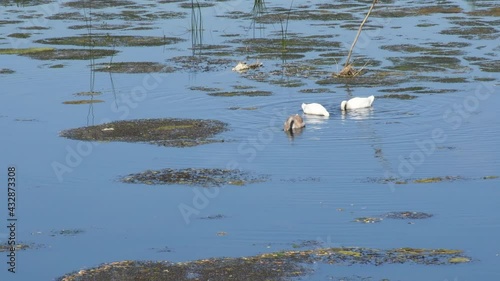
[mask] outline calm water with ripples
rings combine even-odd
[[[34,41],[54,37],[84,35],[89,30],[69,28],[86,23],[70,14],[95,15],[95,34],[164,36],[181,38],[186,41],[164,46],[118,47],[112,62],[156,61],[175,68],[173,73],[160,73],[149,87],[144,86],[151,74],[137,74],[96,72],[93,86],[103,103],[71,105],[62,102],[81,98],[73,94],[90,90],[90,60],[39,60],[11,54],[0,54],[0,69],[14,70],[13,74],[0,73],[1,179],[5,184],[6,166],[17,166],[17,240],[32,247],[17,253],[17,274],[7,272],[3,253],[0,280],[51,280],[70,272],[118,260],[157,260],[184,261],[223,256],[246,256],[287,249],[302,241],[319,241],[323,247],[355,246],[386,249],[403,247],[460,249],[473,259],[472,263],[445,266],[401,265],[314,266],[315,273],[303,280],[340,280],[344,277],[398,280],[500,280],[500,179],[500,171],[499,70],[499,19],[497,1],[420,1],[379,3],[370,17],[353,54],[355,67],[365,67],[366,73],[352,80],[332,79],[331,74],[341,68],[358,27],[370,3],[348,0],[329,7],[330,2],[294,2],[286,30],[289,52],[301,56],[294,58],[279,57],[281,45],[268,45],[265,53],[244,40],[263,38],[281,40],[284,31],[276,17],[256,20],[251,1],[202,2],[210,4],[199,11],[181,7],[184,2],[131,1],[137,4],[88,10],[50,0],[28,2],[23,6],[11,1],[0,4],[0,49],[37,47],[78,48],[74,46],[42,45]],[[207,118],[228,122],[230,130],[220,135],[226,142],[187,148],[173,148],[137,143],[87,143],[58,137],[61,130],[112,121],[146,118]],[[269,177],[268,181],[242,186],[228,186],[209,190],[179,185],[159,186],[125,184],[118,181],[121,176],[150,169],[234,168]],[[321,102],[331,114],[328,118],[305,116],[306,129],[292,137],[281,131],[288,114],[302,114],[301,103]],[[375,224],[355,223],[355,218],[380,216],[392,211],[416,211],[434,214],[432,218],[412,221],[387,219]],[[272,92],[269,96],[218,97],[192,87],[215,88],[219,91],[239,91],[240,87]],[[341,113],[340,102],[355,96],[376,96],[373,108]],[[125,11],[135,11],[144,16],[146,11],[154,16],[166,11],[181,12],[180,17],[155,17],[139,20],[118,16]],[[230,70],[240,61],[263,61],[263,67],[240,74]],[[202,42],[194,42],[190,18],[201,11]],[[307,37],[320,39],[327,46],[308,46],[302,51],[294,51],[294,44]],[[264,15],[289,11],[289,3],[266,3]],[[6,190],[1,193],[2,224],[7,224]],[[197,213],[184,217],[178,208],[183,204],[194,207]],[[203,63],[181,63],[181,57],[200,57]],[[415,183],[415,179],[443,178],[441,182]],[[134,86],[148,88],[142,96],[134,95]],[[31,33],[25,40],[8,36],[14,33]],[[4,226],[0,234],[2,244],[9,238]],[[127,26],[104,30],[102,24]],[[353,15],[349,20],[335,17],[341,13]],[[96,63],[110,63],[110,57],[96,59]],[[200,219],[221,213],[222,219]],[[330,15],[320,20],[306,15]],[[201,43],[202,49],[192,49],[194,43]],[[53,169],[59,164],[64,165],[63,171]],[[44,29],[27,30],[30,25]],[[74,235],[60,234],[72,229]],[[297,88],[288,83],[299,81]],[[61,63],[63,68],[50,68]]]

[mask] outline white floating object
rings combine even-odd
[[[356,97],[351,99],[347,101],[342,101],[341,104],[341,110],[355,109],[362,108],[371,107],[374,101],[374,95],[367,97]]]
[[[303,111],[305,114],[318,115],[323,116],[327,116],[331,115],[329,113],[321,104],[317,103],[313,103],[307,104],[303,103],[302,106]]]
[[[232,71],[242,72],[245,71],[246,71],[251,68],[248,66],[246,62],[239,62],[233,69],[232,67]]]
[[[289,131],[302,128],[306,126],[305,125],[304,121],[300,115],[296,114],[288,117],[288,118],[284,124],[284,131]]]
[[[257,62],[250,64],[245,63],[247,62],[242,62],[240,61],[233,69],[232,67],[232,71],[243,72],[244,72],[250,69],[254,69],[263,66],[263,63],[256,61]]]

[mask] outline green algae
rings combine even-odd
[[[385,218],[394,219],[425,219],[433,217],[433,214],[426,213],[422,212],[410,211],[401,211],[399,212],[390,212],[383,215]]]
[[[0,68],[0,74],[11,74],[15,73],[15,71],[10,69],[2,68]]]
[[[24,250],[32,248],[33,247],[27,244],[21,243],[18,242],[16,245],[8,245],[6,241],[5,243],[0,244],[0,252],[7,252],[11,251],[12,247],[16,251]]]
[[[101,103],[105,101],[101,100],[95,100],[91,99],[93,100],[78,100],[68,101],[64,101],[63,104],[77,105],[82,104],[86,104]]]
[[[356,218],[355,217],[354,222],[364,223],[366,224],[373,223],[378,223],[382,221],[382,219],[377,217],[358,217],[360,218]]]
[[[299,90],[299,92],[309,94],[327,93],[334,93],[334,91],[328,88],[310,88],[308,89],[303,89]]]
[[[417,96],[406,94],[387,94],[382,96],[376,97],[379,98],[392,99],[407,100],[411,100],[417,98]]]
[[[63,64],[57,64],[49,66],[49,68],[57,69],[58,68],[64,68],[65,65]]]
[[[76,140],[93,141],[109,141],[132,142],[143,142],[165,146],[176,147],[188,147],[216,142],[223,142],[223,140],[217,140],[212,138],[216,135],[227,130],[227,124],[216,120],[190,119],[166,119],[145,119],[122,121],[117,121],[100,125],[77,128],[61,131],[60,136]]]
[[[50,29],[50,27],[42,26],[22,26],[24,27],[19,27],[19,29],[24,30],[45,30]]]
[[[256,110],[259,108],[257,107],[244,107],[232,106],[234,107],[230,107],[227,109],[232,110]]]
[[[75,236],[80,234],[85,233],[85,230],[76,228],[77,229],[69,229],[55,230],[51,231],[51,236]]]
[[[103,1],[97,1],[81,0],[78,0],[74,1],[65,2],[62,4],[64,7],[68,7],[78,9],[92,8],[93,9],[100,9],[116,7],[132,5],[136,3],[135,2],[127,0],[123,0]]]
[[[28,52],[21,54],[21,55],[40,60],[84,60],[95,59],[114,55],[119,52],[115,50],[99,49],[94,49],[90,50],[86,49],[51,49],[49,50],[33,52]]]
[[[139,173],[130,174],[121,178],[121,181],[125,183],[139,183],[151,185],[168,185],[175,184],[208,187],[217,187],[230,185],[241,186],[257,182],[261,182],[266,180],[266,176],[254,176],[247,172],[238,170],[222,169],[195,168],[175,169],[166,168],[161,170],[149,170]]]
[[[54,48],[42,47],[34,47],[30,48],[0,48],[0,54],[11,54],[20,55],[31,54],[39,52],[43,52],[52,51],[54,50]]]
[[[51,38],[36,40],[35,43],[43,44],[60,45],[89,46],[90,42],[92,42],[92,46],[104,47],[127,46],[159,46],[173,44],[184,41],[184,39],[173,37],[136,36],[122,35],[84,35],[80,36],[74,36]]]
[[[231,59],[223,58],[216,58],[208,56],[200,55],[195,56],[179,56],[169,59],[169,61],[177,65],[176,68],[186,71],[201,72],[205,72],[225,70],[231,66],[235,62]]]
[[[209,87],[201,86],[193,86],[189,87],[189,89],[194,91],[211,92],[217,92],[223,90],[220,88]]]
[[[79,96],[95,96],[103,94],[101,92],[93,91],[86,91],[84,92],[79,92],[74,95]]]
[[[208,95],[212,96],[221,97],[229,97],[242,96],[253,97],[264,96],[268,96],[272,95],[272,92],[268,91],[258,90],[253,90],[249,91],[233,91],[219,92],[209,93]]]
[[[468,12],[469,15],[478,16],[485,16],[500,17],[500,7],[490,7],[486,9],[476,10]]]
[[[125,73],[150,73],[155,72],[170,73],[175,71],[175,68],[160,63],[154,62],[115,62],[113,63],[107,63],[97,64],[95,71],[102,72]]]
[[[455,57],[441,56],[434,56],[427,55],[423,56],[416,56],[394,57],[390,57],[387,59],[395,64],[386,68],[401,71],[428,72],[444,72],[450,70],[454,70],[463,68],[460,59]]]
[[[31,37],[31,33],[12,33],[6,36],[8,36],[8,37],[21,39],[25,39]]]
[[[441,265],[450,265],[470,262],[471,258],[464,256],[462,250],[413,248],[408,247],[385,250],[381,249],[349,247],[339,248],[318,248],[307,250],[292,250],[267,253],[253,256],[232,258],[211,258],[192,261],[175,263],[163,261],[124,261],[108,263],[95,268],[85,269],[62,276],[57,281],[83,281],[87,280],[100,281],[113,279],[128,280],[149,280],[180,281],[193,280],[193,275],[198,280],[216,280],[220,281],[239,280],[265,281],[274,280],[295,280],[299,277],[315,274],[312,265],[318,263],[336,266],[361,264],[365,265],[402,264]]]
[[[453,257],[448,260],[448,262],[453,264],[462,263],[467,263],[471,261],[469,258],[465,257]]]

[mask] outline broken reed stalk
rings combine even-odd
[[[358,72],[360,71],[355,71],[350,62],[351,55],[356,43],[357,43],[358,39],[363,27],[369,16],[375,5],[378,1],[379,0],[374,0],[369,10],[361,24],[359,28],[356,36],[350,48],[346,62],[342,71],[338,73],[338,76],[355,76],[360,73]]]

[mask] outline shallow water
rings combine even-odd
[[[89,60],[38,60],[16,55],[0,55],[0,69],[12,69],[14,74],[0,74],[0,113],[3,180],[8,166],[17,167],[17,240],[31,245],[31,249],[17,252],[17,274],[8,273],[4,261],[0,280],[52,280],[67,273],[117,260],[159,260],[182,261],[225,256],[245,256],[291,248],[293,243],[314,239],[326,246],[346,246],[384,248],[408,247],[461,249],[474,260],[469,264],[439,266],[405,265],[315,266],[315,274],[303,279],[320,280],[350,277],[397,280],[498,280],[500,221],[499,178],[483,179],[500,174],[499,128],[496,111],[499,103],[498,16],[480,12],[493,10],[496,1],[444,1],[439,5],[455,12],[428,12],[419,9],[435,5],[433,1],[395,2],[377,5],[352,55],[358,68],[368,62],[364,75],[352,80],[331,79],[330,74],[340,69],[358,26],[370,4],[345,0],[342,7],[321,6],[329,3],[294,3],[292,14],[308,11],[316,15],[333,14],[325,18],[291,17],[287,27],[289,52],[304,58],[282,60],[281,45],[265,45],[267,51],[259,53],[256,45],[240,43],[245,39],[266,38],[281,40],[281,26],[277,18],[253,22],[251,1],[214,2],[215,6],[202,8],[202,46],[225,45],[224,49],[192,51],[191,10],[176,2],[161,4],[151,1],[136,1],[138,5],[93,9],[92,13],[116,14],[94,20],[94,24],[127,24],[130,28],[92,32],[110,34],[178,37],[186,41],[163,46],[119,47],[113,62],[137,61],[160,62],[177,69],[174,73],[151,74],[95,73],[94,91],[103,92],[95,98],[106,101],[98,104],[68,105],[63,101],[81,99],[73,94],[91,90]],[[231,130],[219,135],[227,141],[188,148],[174,148],[136,143],[91,143],[60,138],[59,131],[116,120],[165,117],[217,119],[229,123]],[[0,48],[52,47],[32,42],[40,39],[87,34],[87,30],[68,27],[86,23],[77,19],[47,19],[57,14],[72,12],[91,14],[65,5],[60,1],[26,1],[35,5],[16,5],[13,0],[0,7],[3,21],[22,21],[17,23],[0,22]],[[119,183],[118,177],[151,169],[208,168],[236,168],[270,177],[266,182],[208,190],[180,185],[154,186]],[[327,118],[305,116],[306,128],[292,138],[280,130],[288,114],[300,113],[301,102],[321,102],[332,114]],[[354,218],[379,216],[391,211],[420,211],[435,215],[427,220],[388,220],[373,224],[356,223]],[[207,91],[189,90],[198,86],[230,91],[242,86],[273,93],[269,96],[210,97]],[[339,102],[352,96],[365,96],[376,95],[373,108],[341,114]],[[183,12],[183,17],[138,19],[115,16],[126,10],[144,10],[154,15],[164,11]],[[264,67],[241,74],[231,71],[238,61],[263,61]],[[229,50],[229,54],[200,56],[209,63],[180,63],[177,57],[200,57],[199,52],[220,52]],[[331,44],[331,48],[317,42],[301,51],[294,51],[295,41],[304,42],[305,35]],[[489,27],[495,31],[463,34],[451,31],[468,28],[463,22]],[[458,176],[458,180],[415,184],[415,179]],[[284,10],[283,19],[290,6],[266,2],[266,14]],[[381,98],[390,93],[414,94],[415,99]],[[194,206],[196,214],[184,217],[178,209],[183,206]],[[7,35],[20,32],[33,34],[27,39],[15,39]],[[353,19],[335,19],[334,13],[352,13]],[[299,90],[326,88],[328,92],[304,93]],[[200,219],[217,213],[226,216],[221,219]],[[63,230],[84,230],[73,235],[59,234]],[[1,191],[1,206],[6,206],[7,192]],[[9,237],[4,227],[0,237],[2,244]],[[286,81],[303,83],[298,87],[286,87]],[[59,163],[67,168],[64,173],[53,170]],[[391,177],[408,183],[400,184],[383,180]],[[110,57],[96,59],[96,63],[110,63]],[[49,29],[24,30],[30,26],[41,26]],[[2,211],[2,221],[7,225],[7,210]],[[229,110],[233,107],[257,108],[253,110]],[[399,49],[400,44],[420,47]],[[293,72],[294,67],[313,69]],[[132,30],[140,25],[152,29]],[[86,48],[53,45],[57,48]],[[64,68],[49,68],[60,63]]]

